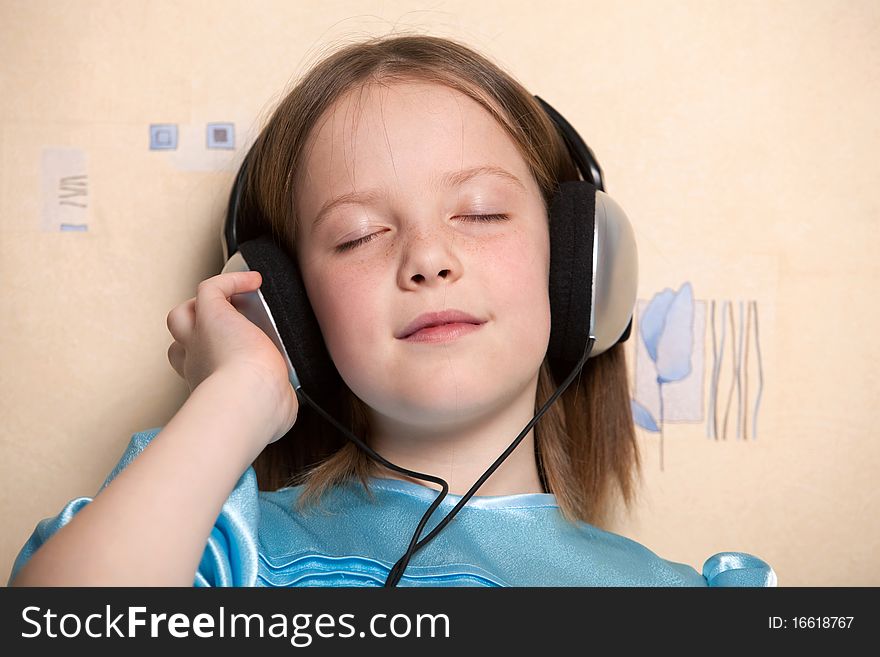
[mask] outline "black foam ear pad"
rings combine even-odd
[[[564,381],[583,356],[589,339],[592,308],[593,260],[596,187],[587,181],[565,181],[560,183],[549,205],[550,262],[549,295],[551,314],[551,330],[548,348],[548,360],[557,383]]]
[[[251,270],[258,270],[262,277],[261,292],[272,315],[278,332],[302,387],[309,396],[317,402],[327,404],[338,393],[343,382],[328,352],[318,322],[308,298],[298,263],[266,234],[239,244],[239,249]]]

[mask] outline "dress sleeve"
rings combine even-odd
[[[726,551],[717,553],[707,559],[702,568],[702,575],[706,579],[708,587],[777,587],[777,575],[771,566],[756,556],[743,552]]]
[[[254,586],[257,578],[259,509],[257,480],[254,468],[250,465],[240,478],[229,497],[225,502],[208,538],[206,547],[192,586],[200,587],[215,586]],[[41,520],[16,557],[7,583],[7,587],[25,564],[42,545],[91,501],[95,497],[78,497],[69,501],[56,516]],[[133,461],[163,428],[157,427],[133,434],[127,447],[119,461],[103,483],[98,493],[105,489],[119,473]]]

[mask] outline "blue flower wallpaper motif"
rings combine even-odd
[[[733,395],[736,390],[736,437],[747,439],[749,403],[749,346],[754,332],[754,354],[757,383],[752,415],[752,438],[757,437],[757,419],[763,385],[763,368],[761,362],[756,301],[749,302],[746,314],[740,301],[739,308],[738,340],[733,342],[737,331],[734,324],[733,303],[726,301],[721,305],[720,318],[716,320],[716,303],[712,300],[708,325],[711,329],[712,366],[709,379],[708,412],[704,414],[704,355],[707,320],[707,302],[694,300],[693,286],[687,281],[677,291],[667,288],[653,296],[648,302],[637,302],[637,325],[635,394],[630,403],[635,424],[645,430],[659,435],[660,469],[664,470],[664,427],[673,422],[697,423],[706,418],[706,433],[708,438],[719,439],[719,391],[725,371],[729,379],[721,426],[721,437],[726,440]],[[724,369],[728,319],[730,326],[730,365]]]

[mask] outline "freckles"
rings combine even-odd
[[[477,243],[478,251],[503,264],[520,264],[529,259],[534,250],[534,245],[528,232],[521,229],[517,229],[511,233],[497,236],[497,239]]]

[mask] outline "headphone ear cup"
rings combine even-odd
[[[596,187],[587,181],[565,181],[560,183],[549,205],[550,261],[549,294],[551,313],[551,331],[548,349],[548,360],[556,382],[565,381],[586,350],[592,327],[593,252]]]
[[[595,204],[595,265],[594,278],[596,283],[593,298],[593,334],[596,339],[593,352],[599,354],[630,337],[637,294],[638,276],[638,255],[633,228],[623,209],[605,192],[597,190]]]
[[[262,284],[259,290],[266,304],[271,321],[283,346],[283,351],[294,370],[292,382],[296,379],[311,398],[324,407],[336,398],[343,382],[328,352],[318,322],[308,298],[298,263],[266,234],[240,244],[239,249],[250,269],[259,271],[262,277]]]

